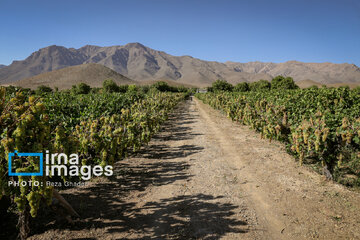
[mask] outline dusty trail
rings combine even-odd
[[[260,139],[259,135],[246,127],[238,125],[194,98],[181,106],[170,118],[160,133],[137,155],[120,162],[116,167],[116,175],[109,181],[91,182],[85,187],[63,191],[63,195],[84,218],[71,227],[61,226],[54,222],[39,231],[31,239],[226,239],[360,239],[360,196],[336,184],[324,181],[322,177],[304,167],[298,167],[297,163],[282,149],[281,145]]]

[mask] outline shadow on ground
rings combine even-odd
[[[130,231],[146,235],[140,239],[217,239],[227,233],[243,233],[248,231],[244,229],[246,222],[230,218],[235,213],[232,211],[238,207],[231,204],[226,204],[218,202],[222,197],[214,197],[210,195],[198,194],[196,195],[187,195],[164,199],[158,202],[149,202],[139,209],[132,209],[131,218],[125,218],[123,226],[111,228],[109,232],[113,233],[126,231]],[[143,214],[138,211],[149,212],[148,214]]]

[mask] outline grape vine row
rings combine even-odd
[[[300,163],[315,163],[330,170],[333,178],[341,183],[360,186],[360,94],[358,90],[351,90],[347,88],[323,88],[321,89],[305,89],[278,91],[268,91],[237,93],[226,92],[212,93],[200,93],[196,95],[199,99],[215,108],[225,112],[230,119],[250,126],[261,134],[261,136],[271,140],[275,139],[285,142],[289,151],[297,157]],[[349,175],[353,176],[350,180],[344,177]]]
[[[82,161],[81,165],[110,165],[126,156],[129,152],[138,150],[141,146],[149,142],[152,135],[158,131],[161,125],[167,118],[170,111],[185,97],[185,93],[170,93],[154,92],[147,94],[134,93],[130,94],[109,93],[82,95],[74,95],[67,93],[55,93],[40,97],[30,96],[21,91],[11,95],[7,94],[5,88],[0,88],[0,197],[7,196],[11,198],[20,212],[30,209],[31,216],[35,217],[42,202],[50,204],[52,200],[53,186],[46,186],[45,181],[52,180],[45,176],[8,176],[8,154],[15,151],[22,152],[43,152],[47,150],[54,153],[63,153],[68,154],[77,153]],[[39,164],[36,157],[21,157],[12,163],[13,167],[17,173],[28,172],[39,172]],[[8,181],[41,182],[41,185],[9,186]],[[61,177],[66,180],[65,176]]]

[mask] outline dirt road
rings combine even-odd
[[[150,144],[135,156],[120,162],[116,167],[115,175],[112,179],[93,182],[84,187],[62,191],[63,196],[69,201],[82,217],[74,226],[62,225],[54,221],[38,231],[31,239],[260,239],[360,239],[360,195],[341,186],[327,181],[321,176],[304,167],[299,167],[292,157],[287,154],[280,143],[270,143],[248,128],[233,122],[198,100],[194,99],[183,104],[170,118],[160,133],[154,137]]]

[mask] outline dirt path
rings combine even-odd
[[[116,167],[116,173],[111,181],[91,182],[85,187],[63,191],[63,195],[81,215],[83,219],[70,228],[53,221],[31,238],[36,239],[221,239],[309,239],[313,238],[326,239],[360,239],[360,195],[333,183],[327,182],[320,176],[304,167],[299,167],[292,157],[285,153],[280,144],[260,139],[259,135],[246,127],[236,124],[208,106],[195,99],[181,106],[170,118],[162,130],[145,149],[135,156],[120,162]]]

